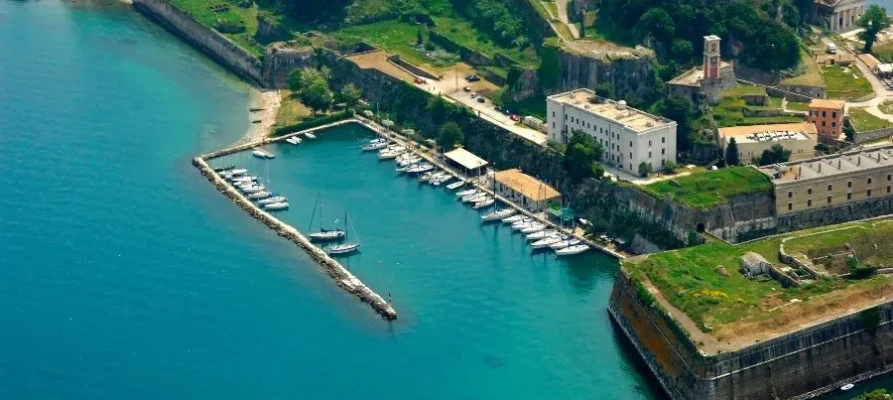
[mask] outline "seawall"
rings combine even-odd
[[[158,22],[213,59],[251,83],[261,87],[266,87],[262,72],[262,64],[259,59],[233,42],[228,38],[216,31],[199,23],[191,16],[165,0],[133,0],[133,6],[141,13]]]
[[[616,278],[608,310],[615,323],[629,340],[670,397],[677,400],[694,400],[729,399],[746,400],[769,399],[805,399],[827,392],[845,384],[865,379],[893,370],[893,302],[888,301],[871,309],[856,311],[833,320],[729,352],[708,355],[701,352],[668,312],[646,294],[646,289],[622,267]],[[866,323],[866,312],[876,313],[879,318],[876,325]]]
[[[334,281],[341,288],[369,305],[386,320],[394,320],[398,317],[395,309],[387,301],[364,284],[337,261],[329,256],[321,249],[313,244],[302,234],[298,230],[259,208],[227,182],[208,165],[207,160],[280,140],[307,132],[303,131],[273,139],[267,139],[199,156],[193,159],[193,165],[222,193],[233,201],[250,215],[266,225],[280,236],[292,242],[304,251],[319,264]],[[319,130],[347,123],[359,123],[355,120],[347,120],[314,129]]]

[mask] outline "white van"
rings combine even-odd
[[[833,54],[837,54],[837,46],[833,43],[828,43],[826,49],[828,53]]]

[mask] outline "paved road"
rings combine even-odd
[[[538,131],[512,121],[509,117],[500,112],[495,110],[492,102],[488,99],[483,103],[481,103],[471,97],[471,92],[457,91],[447,96],[454,101],[464,104],[479,113],[479,116],[508,130],[515,134],[535,143],[541,145],[545,145],[548,140],[548,136]]]
[[[572,24],[569,20],[567,10],[568,12],[568,0],[554,0],[557,7],[559,20],[565,24],[569,29],[574,39],[579,39],[580,35],[578,29],[575,24]]]

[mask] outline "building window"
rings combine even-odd
[[[662,149],[661,152],[662,155],[665,155],[665,149]]]
[[[848,181],[848,188],[852,188],[852,181]]]
[[[633,147],[633,142],[631,141],[630,140],[629,145],[630,148]]]
[[[812,195],[812,188],[808,188],[808,195]]]
[[[633,154],[634,153],[630,152],[630,156],[628,157],[633,158]]]
[[[788,210],[792,210],[792,203],[788,203]]]
[[[652,141],[650,140],[649,139],[648,144],[649,147],[652,146]]]
[[[891,186],[887,186],[887,188],[886,189],[888,194],[891,193]]]
[[[852,193],[847,193],[847,200],[851,200],[852,198]]]
[[[826,117],[827,113],[826,115],[826,111],[822,111],[822,116],[823,118]]]
[[[552,116],[554,119],[555,115],[555,111],[552,112]]]
[[[667,138],[663,137],[661,139],[662,144],[663,143],[665,143],[665,139]]]
[[[826,125],[826,121],[822,121],[821,123],[822,127],[825,127]]]
[[[652,158],[652,152],[649,151],[648,153],[648,157],[649,159]]]
[[[632,164],[629,164],[629,170],[632,171],[633,169],[633,168]]]
[[[807,202],[807,206],[810,207],[811,207],[812,203],[812,201],[810,198]]]
[[[827,198],[827,203],[830,204],[832,203],[832,198],[833,197],[829,196]]]
[[[887,181],[891,181],[892,178],[893,180],[893,175],[889,174],[887,176]]]
[[[827,189],[829,192],[832,191],[832,185],[829,184],[828,187],[828,189]]]
[[[788,193],[788,198],[792,198],[793,194],[792,190],[791,192],[790,190]]]
[[[836,112],[832,112],[832,118],[836,118]]]
[[[871,191],[870,189],[865,193],[867,193],[867,197],[871,197]]]
[[[831,127],[836,127],[836,121],[832,121],[831,123]]]
[[[867,184],[870,185],[872,184],[872,178],[868,178],[867,180]]]

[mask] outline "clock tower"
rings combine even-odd
[[[720,43],[721,39],[715,35],[704,36],[703,64],[704,78],[707,79],[718,79],[720,76]]]

